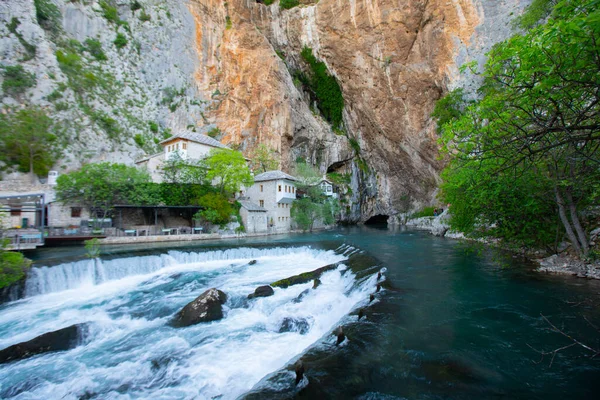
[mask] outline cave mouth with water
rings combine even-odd
[[[389,216],[387,215],[378,214],[371,217],[366,221],[365,220],[365,225],[386,225],[388,224]]]
[[[81,323],[87,326],[76,347],[0,365],[0,398],[14,399],[93,398],[227,399],[326,398],[378,399],[497,398],[592,399],[598,393],[600,365],[574,347],[555,355],[551,369],[532,348],[547,352],[568,345],[564,337],[548,328],[540,314],[576,335],[583,342],[594,342],[597,334],[588,322],[600,326],[600,308],[590,305],[600,291],[600,282],[532,273],[530,265],[509,255],[499,264],[486,252],[468,252],[466,244],[416,231],[361,226],[314,233],[216,243],[144,246],[143,250],[109,250],[98,260],[86,260],[82,254],[67,254],[65,249],[42,249],[28,277],[23,298],[0,305],[0,350],[49,332]],[[169,322],[182,307],[212,286],[228,294],[222,320],[175,329]],[[310,282],[276,289],[271,297],[247,299],[256,287],[332,264],[336,267],[322,274],[317,288]],[[301,359],[306,372],[297,386],[294,366]],[[342,326],[346,339],[338,346],[333,331]]]

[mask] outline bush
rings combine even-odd
[[[118,23],[119,23],[120,20],[118,14],[117,8],[112,5],[108,1],[102,0],[99,4],[102,10],[104,18],[111,22]]]
[[[131,4],[131,9],[132,11],[136,11],[142,8],[142,5],[138,2],[140,1],[134,0]]]
[[[158,124],[152,121],[150,121],[149,124],[149,128],[151,132],[156,133],[158,132]]]
[[[294,7],[299,5],[299,1],[297,0],[280,0],[280,8],[285,9],[290,9]]]
[[[29,88],[34,87],[36,83],[35,74],[26,72],[20,64],[15,66],[9,66],[3,67],[3,76],[4,80],[2,84],[2,88],[5,94],[11,96],[17,96],[22,94]]]
[[[417,212],[412,214],[411,217],[412,218],[430,217],[434,216],[434,207],[426,207],[421,210]]]
[[[139,18],[142,22],[146,22],[151,20],[151,16],[148,14],[144,12],[142,12]]]
[[[100,41],[96,39],[87,39],[85,42],[86,48],[85,46],[85,50],[89,52],[96,60],[101,61],[107,60],[107,58],[104,52],[103,53],[102,45]]]
[[[48,0],[34,0],[34,4],[36,11],[36,18],[40,26],[45,30],[53,34],[58,34],[61,29],[61,22],[60,24],[61,15],[60,11],[57,6]]]
[[[194,216],[195,219],[202,219],[211,223],[223,226],[229,222],[234,211],[232,206],[223,195],[216,193],[210,193],[201,197],[198,202],[200,206],[204,207],[204,210],[198,211]]]
[[[334,128],[340,126],[342,122],[342,116],[344,105],[344,101],[341,89],[335,78],[329,74],[325,63],[318,61],[309,47],[304,47],[301,53],[301,56],[305,62],[309,64],[311,71],[311,75],[310,79],[300,73],[298,79],[311,91],[319,109],[323,116],[331,123]]]
[[[122,33],[118,33],[116,38],[113,43],[114,43],[117,48],[120,49],[126,46],[128,42],[126,37]]]
[[[0,244],[0,289],[8,286],[26,277],[27,268],[31,265],[31,261],[25,258],[22,253],[5,250],[8,244],[8,240],[3,240]]]
[[[134,140],[137,145],[141,148],[145,145],[145,140],[142,134],[137,134],[134,136]]]

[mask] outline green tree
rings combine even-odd
[[[305,197],[295,201],[290,212],[292,218],[299,228],[305,231],[312,231],[315,221],[321,217],[321,205],[309,197]]]
[[[486,190],[494,187],[498,189],[497,183],[521,180],[534,190],[528,198],[519,200],[524,206],[529,201],[535,211],[529,218],[547,219],[548,207],[538,200],[543,196],[553,198],[553,208],[577,254],[585,257],[589,251],[589,243],[580,219],[581,208],[594,201],[598,192],[600,152],[600,61],[598,44],[600,37],[600,9],[598,0],[564,0],[557,3],[547,23],[534,28],[524,35],[517,35],[494,47],[490,53],[484,74],[481,100],[467,107],[463,115],[443,125],[443,142],[452,159],[451,164],[445,175],[447,184],[444,191],[448,199],[452,199],[451,188],[468,187],[483,191],[498,212],[484,221],[491,226],[520,216],[513,207],[503,211],[499,201],[506,196],[520,197],[515,188],[509,193],[505,190]],[[458,197],[454,197],[453,213],[458,220],[464,217],[457,215],[464,208],[455,204]],[[514,229],[504,230],[506,237],[517,234],[518,223]],[[463,200],[472,202],[472,196]]]
[[[58,201],[80,204],[96,211],[101,218],[106,218],[115,205],[136,205],[157,204],[159,200],[158,194],[153,185],[149,185],[150,177],[147,172],[122,164],[105,163],[85,164],[81,169],[62,175],[57,180],[56,193]]]
[[[40,26],[45,30],[49,32],[54,35],[57,35],[61,30],[61,23],[60,21],[62,17],[61,13],[58,7],[49,0],[34,0],[34,4],[36,11],[36,18]]]
[[[212,149],[208,157],[204,160],[204,164],[207,168],[207,179],[217,185],[221,194],[226,192],[233,193],[237,192],[242,186],[248,187],[253,184],[253,179],[245,159],[241,153],[236,151],[225,149]]]
[[[279,166],[277,154],[275,151],[264,144],[261,143],[254,149],[251,155],[251,167],[252,171],[256,174],[272,170],[276,170]]]
[[[43,110],[37,107],[27,108],[7,115],[0,115],[0,142],[3,150],[2,160],[9,166],[17,165],[19,171],[42,176],[47,175],[48,171],[60,156],[61,152],[57,137],[54,133],[54,123]]]
[[[203,209],[199,211],[194,215],[194,219],[199,220],[203,220],[218,225],[223,226],[229,223],[234,212],[234,209],[227,199],[222,194],[216,193],[210,193],[203,196],[199,199],[199,205],[203,207]]]

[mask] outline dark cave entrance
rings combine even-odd
[[[375,215],[368,219],[365,223],[365,225],[376,225],[387,224],[388,222],[389,216],[387,215],[383,215],[379,214],[381,215]]]

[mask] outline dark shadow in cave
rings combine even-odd
[[[375,215],[368,219],[365,223],[365,225],[374,225],[378,224],[379,225],[388,223],[389,216],[387,215]]]

